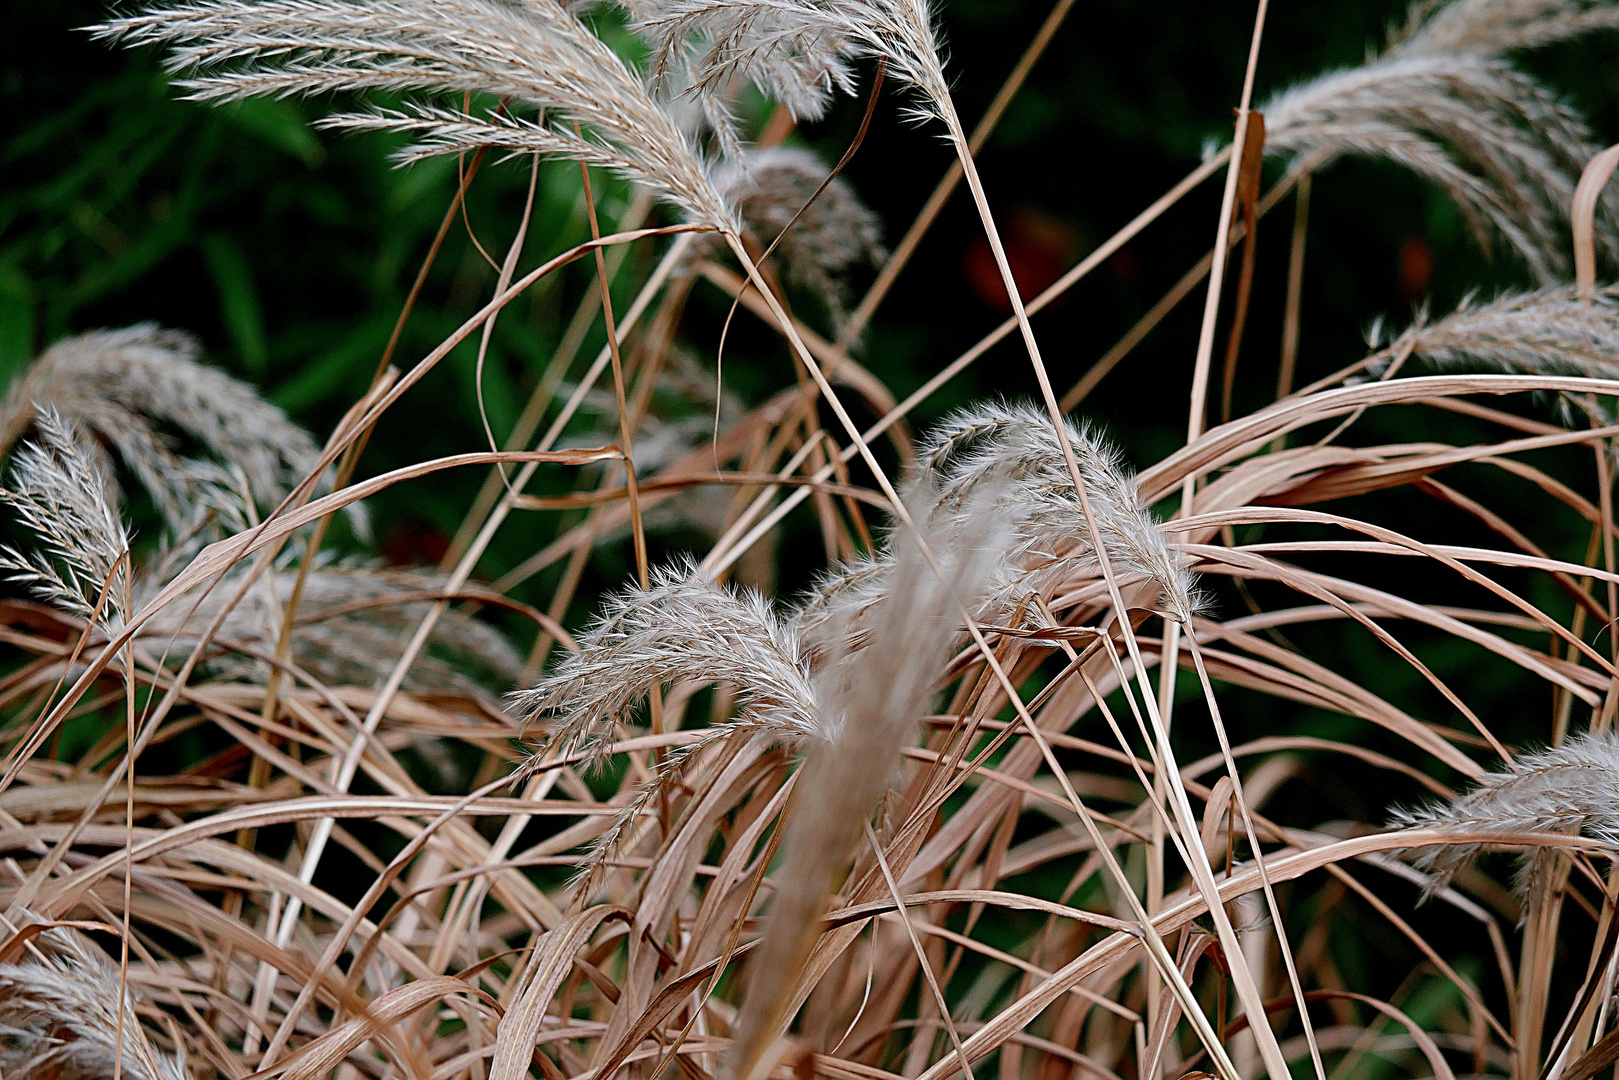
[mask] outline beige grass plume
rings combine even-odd
[[[412,632],[445,589],[447,576],[427,570],[386,569],[362,565],[324,565],[309,570],[290,639],[292,662],[325,685],[371,687],[387,679]],[[490,688],[504,693],[520,681],[523,659],[499,629],[453,606],[442,614],[423,653],[414,661],[403,685],[410,692],[488,698]],[[214,637],[220,651],[205,664],[210,676],[221,680],[262,682],[269,671],[261,657],[275,655],[284,613],[299,573],[285,567],[264,579],[264,587],[252,589],[228,614]],[[231,575],[201,596],[201,590],[176,598],[148,624],[144,637],[152,648],[165,648],[171,656],[188,654],[234,590],[235,576]],[[168,580],[165,572],[144,573],[136,588],[137,602],[159,591]],[[168,559],[166,567],[185,561]]]
[[[39,599],[80,617],[114,629],[123,625],[129,571],[129,536],[124,524],[107,499],[107,481],[93,461],[83,451],[81,434],[52,408],[40,407],[33,418],[38,440],[26,443],[15,453],[10,472],[10,490],[0,490],[0,499],[38,539],[41,547],[29,554],[9,545],[0,550],[0,570],[9,571],[9,580],[24,583]]]
[[[826,307],[836,329],[842,330],[848,296],[847,273],[862,262],[879,265],[886,259],[879,218],[860,201],[853,188],[840,176],[815,195],[831,171],[815,154],[799,148],[777,147],[747,151],[716,169],[715,182],[762,244],[767,245],[782,237],[774,252],[784,267],[786,281],[813,294]]]
[[[1487,775],[1475,789],[1451,801],[1396,813],[1391,822],[1398,827],[1446,830],[1462,833],[1494,833],[1508,839],[1522,833],[1571,833],[1587,837],[1607,847],[1619,849],[1619,735],[1608,731],[1584,733],[1560,747],[1518,757],[1508,769]],[[1425,848],[1417,864],[1437,872],[1429,893],[1446,886],[1452,876],[1479,852],[1476,842]]]
[[[746,79],[767,96],[786,106],[797,120],[819,120],[835,92],[854,93],[852,44],[831,19],[806,19],[799,4],[737,3],[712,0],[620,0],[635,30],[649,41],[653,49],[652,71],[662,80],[678,72],[687,95],[714,99],[737,79]]]
[[[1599,291],[1589,302],[1581,300],[1576,286],[1561,286],[1533,291],[1508,293],[1485,303],[1466,298],[1453,313],[1431,320],[1422,316],[1382,351],[1395,356],[1411,353],[1441,367],[1480,367],[1508,372],[1612,378],[1619,374],[1619,292],[1610,287]]]
[[[697,92],[714,93],[734,75],[751,79],[770,95],[806,117],[818,116],[833,90],[853,91],[849,63],[857,57],[879,58],[887,62],[889,74],[919,92],[916,117],[944,119],[949,92],[929,0],[638,0],[639,28],[656,41],[660,52],[673,53],[694,36],[707,46],[697,54],[691,78]]]
[[[992,584],[974,614],[982,622],[1013,622],[1031,597],[1049,599],[1063,586],[1100,573],[1099,562],[1054,429],[1044,411],[1026,404],[985,403],[953,415],[918,446],[917,468],[906,484],[907,499],[923,504],[942,530],[972,528],[972,515],[986,511],[1004,524],[1008,537],[993,569]],[[1165,609],[1184,620],[1201,604],[1192,578],[1170,551],[1159,525],[1141,504],[1136,487],[1116,451],[1077,424],[1065,422],[1111,566],[1120,577],[1157,582]],[[857,642],[868,637],[859,614],[873,607],[888,590],[897,545],[903,548],[904,538],[896,538],[874,556],[847,564],[821,580],[795,616],[801,636],[819,652],[834,646],[838,625],[856,626]]]
[[[549,723],[544,745],[566,755],[606,753],[618,724],[656,687],[680,681],[731,684],[739,696],[739,718],[751,726],[796,739],[824,739],[831,733],[818,705],[808,669],[802,661],[796,632],[759,593],[729,588],[702,578],[689,563],[656,569],[649,591],[625,590],[609,598],[601,616],[577,638],[580,650],[566,657],[552,673],[531,689],[512,696],[515,711],[528,721]]]
[[[885,591],[860,621],[883,646],[835,656],[817,672],[816,692],[835,729],[832,739],[810,745],[795,783],[780,869],[774,875],[775,892],[761,945],[749,962],[747,990],[733,1037],[730,1074],[738,1080],[747,1080],[786,1021],[795,985],[820,933],[827,903],[875,811],[901,778],[902,750],[915,739],[953,649],[963,610],[971,610],[993,586],[1001,526],[983,491],[964,505],[965,523],[950,521],[954,511],[913,499],[907,508],[944,573],[930,565],[912,533],[897,534]],[[856,630],[853,612],[843,611],[833,637],[846,641]]]
[[[168,63],[191,98],[206,101],[333,91],[375,91],[488,94],[534,114],[472,111],[415,101],[402,109],[330,116],[327,126],[412,132],[421,140],[403,153],[404,160],[489,146],[570,158],[618,170],[683,208],[694,221],[734,229],[734,218],[709,180],[703,163],[668,113],[653,101],[643,80],[559,0],[368,0],[192,0],[94,26],[98,35],[130,43],[157,43],[172,46]]]
[[[10,446],[34,424],[35,404],[49,405],[79,428],[83,452],[110,467],[103,445],[112,448],[173,524],[185,521],[198,494],[197,470],[177,449],[172,435],[182,435],[244,477],[258,501],[276,502],[318,461],[318,450],[311,436],[245,383],[199,361],[200,347],[190,335],[143,324],[123,329],[91,332],[60,341],[42,354],[8,390],[0,417],[0,453]]]
[[[678,782],[703,751],[726,739],[755,737],[795,747],[829,740],[837,730],[817,700],[816,689],[793,628],[760,593],[720,585],[701,576],[690,561],[656,569],[649,590],[629,589],[610,597],[601,616],[577,638],[579,649],[532,689],[511,696],[514,710],[527,722],[547,725],[547,731],[531,762],[537,764],[547,750],[566,755],[585,753],[597,764],[606,757],[620,724],[654,690],[671,683],[725,684],[734,690],[739,706],[734,716],[666,755],[654,776],[622,808],[581,866],[581,887],[588,893],[637,820]]]
[[[1391,43],[1391,49],[1410,55],[1437,52],[1465,52],[1496,53],[1542,46],[1599,30],[1619,28],[1619,6],[1608,0],[1428,0],[1412,6],[1403,28]]]
[[[1485,54],[1397,50],[1358,68],[1332,72],[1279,93],[1264,104],[1268,152],[1311,161],[1316,168],[1344,156],[1380,158],[1402,165],[1447,191],[1486,247],[1496,234],[1519,255],[1545,285],[1566,278],[1569,216],[1576,179],[1598,146],[1581,118],[1542,86],[1504,61]],[[1619,238],[1608,215],[1598,220],[1598,245],[1609,258],[1619,249]]]
[[[110,1080],[117,1070],[130,1080],[189,1080],[184,1061],[154,1048],[138,1021],[132,995],[120,992],[121,971],[91,939],[69,927],[53,927],[42,932],[36,940],[37,952],[19,962],[0,965],[0,1073],[11,1080],[50,1076],[56,1080]],[[116,1037],[121,1025],[124,1037],[121,1048]]]

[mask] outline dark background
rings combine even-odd
[[[253,382],[321,438],[366,386],[457,180],[453,158],[395,169],[390,136],[342,136],[310,127],[329,101],[261,101],[210,109],[175,100],[153,51],[106,48],[78,30],[108,11],[95,1],[4,2],[0,63],[0,383],[62,335],[147,320],[197,333],[213,362]],[[1254,15],[1251,3],[1089,1],[1078,4],[981,156],[984,179],[1027,289],[1037,290],[1195,167],[1206,141],[1228,139]],[[1315,177],[1304,293],[1300,384],[1364,355],[1363,332],[1379,316],[1401,327],[1419,303],[1446,310],[1469,292],[1528,284],[1512,257],[1487,258],[1443,195],[1393,165],[1345,160]],[[902,397],[1005,317],[971,202],[958,193],[877,315],[858,355]],[[1207,183],[1034,322],[1058,393],[1068,388],[1213,242],[1219,181]],[[1181,445],[1203,293],[1201,288],[1088,399],[1081,411],[1143,468]],[[1389,0],[1273,4],[1259,65],[1256,101],[1300,78],[1361,62],[1403,10]],[[473,389],[473,349],[462,348],[390,412],[372,439],[361,474],[484,446]],[[484,379],[496,437],[506,433],[594,274],[587,259],[548,280],[501,318]],[[949,0],[940,11],[959,111],[972,127],[1050,8],[1041,0]],[[847,176],[897,241],[952,158],[937,131],[905,124],[891,89]],[[1543,742],[1550,734],[1546,687],[1453,641],[1422,641],[1412,642],[1440,675],[1457,683],[1504,738]],[[473,487],[464,474],[440,473],[372,499],[377,551],[391,562],[433,562],[466,511]],[[1239,413],[1274,397],[1292,202],[1265,220],[1237,399]],[[487,300],[495,276],[458,223],[437,262],[396,358],[409,366]],[[1517,58],[1584,110],[1603,144],[1619,137],[1619,36],[1609,34]],[[1333,627],[1288,633],[1301,648],[1425,717],[1461,724],[1411,670],[1358,632]],[[1273,811],[1282,820],[1372,819],[1419,792],[1335,764]],[[588,236],[575,165],[546,164],[522,270]],[[1400,754],[1401,748],[1362,724],[1233,691],[1229,713],[1239,739],[1283,730],[1357,739]],[[517,221],[529,173],[517,162],[485,167],[468,198],[467,222],[498,260]],[[742,317],[726,353],[726,389],[758,402],[794,378],[781,343]],[[915,414],[918,426],[975,397],[1031,395],[1030,368],[1014,336]],[[1475,528],[1412,496],[1396,492],[1344,510],[1418,529],[1425,540],[1480,541]],[[1483,430],[1430,412],[1392,410],[1363,420],[1354,438],[1372,441],[1476,438]],[[479,576],[494,578],[558,534],[555,514],[514,517],[492,547]],[[1386,954],[1398,983],[1415,955],[1372,919],[1340,958],[1347,977],[1375,972]],[[863,103],[847,100],[796,136],[834,161],[855,133]],[[823,560],[808,517],[789,523],[779,571],[784,589],[804,582]],[[709,365],[725,305],[703,286],[696,291],[682,339]],[[630,551],[620,542],[598,552],[572,616],[582,618],[598,591],[626,580]],[[1585,534],[1537,506],[1529,528],[1554,555],[1584,558]],[[1455,482],[1509,510],[1521,493],[1495,473]],[[628,197],[622,184],[596,177],[608,224]],[[1588,458],[1551,461],[1594,499]],[[1511,581],[1556,613],[1568,608],[1545,582]],[[1429,585],[1396,568],[1380,583],[1413,596]],[[544,603],[555,577],[548,574],[517,591],[520,599]],[[1217,606],[1236,614],[1236,599],[1215,587]],[[1468,930],[1462,950],[1483,949],[1480,934]],[[1456,600],[1436,584],[1424,600]],[[681,541],[661,536],[656,555]]]

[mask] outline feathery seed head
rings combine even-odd
[[[749,151],[719,167],[714,177],[717,185],[762,243],[768,244],[781,236],[776,252],[783,265],[787,281],[816,295],[841,330],[848,290],[844,278],[848,271],[863,260],[879,266],[887,256],[881,242],[881,223],[841,177],[833,180],[812,204],[810,200],[831,172],[812,152],[796,148],[776,147]]]
[[[1588,302],[1582,301],[1575,286],[1559,286],[1532,291],[1508,293],[1483,304],[1466,297],[1453,313],[1432,321],[1420,312],[1413,325],[1391,343],[1386,351],[1397,354],[1407,351],[1440,367],[1474,366],[1506,372],[1610,378],[1619,373],[1619,289],[1603,288]]]
[[[920,117],[944,119],[949,94],[929,0],[621,0],[659,57],[684,56],[692,93],[714,95],[735,77],[746,77],[802,118],[819,117],[833,91],[853,92],[851,61],[861,57],[885,60],[892,76],[916,90],[921,98],[915,113]]]
[[[1598,30],[1619,28],[1619,8],[1609,0],[1424,0],[1410,7],[1405,26],[1392,38],[1389,49],[1409,55],[1443,52],[1457,53],[1468,52],[1491,54],[1542,46]]]
[[[961,515],[926,497],[913,497],[906,505],[917,532],[897,532],[890,540],[891,559],[884,592],[868,612],[840,611],[833,619],[831,639],[846,642],[864,627],[884,646],[840,653],[820,667],[815,689],[827,712],[843,720],[833,739],[810,745],[800,774],[764,940],[749,966],[748,992],[736,1024],[731,1075],[745,1077],[785,1020],[785,1002],[817,936],[827,899],[863,832],[900,775],[904,748],[914,740],[947,666],[963,610],[972,611],[993,587],[1003,528],[995,513],[990,490],[967,494]],[[934,556],[929,561],[918,538]]]
[[[766,95],[786,106],[797,120],[817,120],[823,115],[834,92],[854,93],[851,44],[832,20],[806,19],[795,4],[733,3],[723,0],[619,0],[631,19],[631,26],[653,46],[653,75],[664,81],[675,75],[685,84],[680,95],[716,99],[733,78],[745,78]]]
[[[329,686],[375,687],[387,678],[402,653],[406,640],[447,586],[446,576],[432,571],[329,565],[312,568],[305,580],[290,659],[312,677]],[[485,684],[505,690],[516,684],[524,664],[511,643],[494,627],[451,606],[440,615],[426,649],[413,663],[403,687],[414,692],[486,697]],[[257,654],[275,654],[283,615],[298,575],[296,569],[282,569],[260,581],[226,616],[214,639],[224,647],[241,646]],[[148,641],[162,642],[172,655],[187,655],[233,593],[232,575],[198,598],[202,588],[176,598],[147,625]],[[269,669],[256,656],[226,651],[207,665],[212,676],[222,680],[261,682]],[[183,558],[162,561],[159,572],[145,574],[136,586],[137,604],[159,592]]]
[[[794,629],[777,616],[766,599],[755,592],[735,590],[703,579],[689,563],[656,570],[650,591],[628,590],[611,597],[599,620],[578,637],[579,651],[566,657],[551,674],[534,687],[511,697],[517,712],[530,722],[552,717],[556,721],[545,742],[565,754],[605,752],[617,722],[654,688],[673,682],[729,683],[737,689],[743,719],[755,727],[767,728],[793,740],[827,738],[833,729],[819,708]]]
[[[693,221],[733,230],[734,217],[712,185],[701,159],[668,113],[654,102],[643,81],[560,0],[193,0],[110,21],[92,29],[100,36],[135,44],[171,45],[169,67],[186,75],[177,82],[194,100],[219,101],[258,95],[378,90],[487,94],[537,111],[539,120],[499,112],[474,112],[415,102],[401,109],[332,116],[324,122],[329,127],[407,131],[422,136],[404,160],[490,145],[518,152],[570,158],[618,170],[682,208]]]
[[[1619,733],[1587,732],[1562,746],[1518,757],[1508,769],[1487,775],[1473,790],[1452,801],[1397,812],[1391,821],[1395,827],[1449,830],[1461,833],[1498,833],[1505,837],[1526,833],[1574,833],[1619,849]],[[1417,864],[1437,872],[1429,894],[1447,885],[1452,876],[1479,852],[1477,843],[1425,848]]]
[[[129,537],[123,522],[107,500],[107,481],[93,461],[82,452],[79,432],[50,407],[39,407],[34,422],[39,438],[17,451],[11,470],[12,490],[0,490],[0,499],[41,542],[40,549],[26,554],[10,546],[0,549],[0,570],[10,571],[9,580],[23,582],[42,600],[112,630],[122,626],[125,614]]]
[[[918,450],[919,469],[911,481],[911,491],[927,491],[942,511],[960,514],[981,488],[996,492],[993,512],[1010,522],[1012,538],[999,572],[995,603],[1006,611],[1027,595],[1046,595],[1066,581],[1099,574],[1100,568],[1060,442],[1047,414],[1034,406],[988,403],[960,412],[945,422]],[[1158,524],[1142,506],[1134,483],[1117,451],[1087,430],[1065,419],[1066,430],[1108,559],[1116,574],[1157,581],[1167,609],[1184,620],[1199,606],[1191,578],[1170,552]]]
[[[1046,413],[1032,406],[988,403],[955,414],[918,446],[916,470],[906,483],[907,498],[926,507],[929,518],[944,530],[970,528],[974,514],[987,513],[1005,524],[1007,536],[993,573],[993,586],[973,611],[979,621],[1016,621],[1018,611],[1032,597],[1049,598],[1078,579],[1098,577],[1100,570],[1085,518],[1055,432]],[[1157,582],[1165,608],[1184,621],[1201,605],[1191,577],[1170,551],[1158,524],[1140,504],[1138,493],[1118,454],[1088,431],[1064,421],[1111,568],[1119,576]],[[839,621],[856,620],[889,591],[896,537],[872,558],[847,565],[821,580],[794,616],[802,638],[817,657],[836,644]],[[870,636],[858,630],[851,648]]]
[[[175,430],[243,476],[258,501],[276,502],[312,469],[320,454],[311,437],[247,384],[200,362],[200,347],[190,335],[142,324],[123,329],[97,331],[62,340],[43,353],[9,389],[0,416],[0,451],[13,444],[34,422],[34,404],[48,404],[78,427],[84,452],[110,466],[101,444],[109,445],[146,489],[174,527],[186,522],[202,493],[198,463],[185,460],[176,451],[167,428]]]
[[[1347,155],[1383,158],[1406,167],[1442,187],[1464,213],[1483,244],[1497,233],[1545,284],[1565,277],[1568,215],[1578,175],[1598,147],[1583,121],[1549,91],[1502,60],[1474,53],[1401,51],[1356,68],[1329,73],[1276,94],[1260,108],[1266,118],[1267,152],[1311,161],[1313,168]],[[1598,220],[1598,244],[1607,256],[1619,253],[1619,234],[1610,218],[1614,203],[1609,201],[1610,215]]]
[[[0,966],[0,1072],[9,1077],[55,1076],[63,1080],[102,1080],[113,1076],[117,1068],[130,1080],[188,1080],[184,1060],[154,1049],[138,1021],[132,996],[120,992],[120,971],[105,953],[83,934],[69,927],[51,927],[35,940],[41,955]],[[121,1015],[124,1038],[121,1047],[116,1039]]]

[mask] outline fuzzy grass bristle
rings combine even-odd
[[[1610,287],[1587,299],[1572,285],[1506,294],[1484,302],[1468,296],[1454,311],[1436,319],[1420,317],[1386,347],[1386,353],[1418,356],[1443,369],[1480,368],[1490,370],[1612,378],[1619,373],[1619,299]]]
[[[756,236],[766,245],[780,239],[776,252],[785,269],[786,281],[813,294],[827,310],[839,334],[846,323],[847,273],[862,262],[880,267],[886,257],[879,219],[860,200],[851,185],[840,176],[826,183],[831,170],[810,151],[792,147],[754,149],[724,163],[714,180]]]
[[[0,412],[0,453],[11,446],[33,426],[36,406],[48,405],[78,428],[85,452],[104,460],[109,446],[173,523],[181,522],[199,494],[197,467],[178,451],[173,437],[180,435],[193,442],[201,454],[241,473],[257,502],[272,505],[312,468],[319,454],[312,437],[247,384],[201,362],[200,344],[188,334],[144,324],[122,329],[96,331],[66,338],[49,348],[10,386]]]
[[[1619,10],[1608,0],[1424,0],[1411,6],[1404,29],[1391,41],[1391,49],[1413,54],[1428,52],[1463,52],[1496,53],[1535,48],[1602,30],[1619,29]]]
[[[0,965],[0,1070],[9,1078],[51,1077],[60,1080],[105,1080],[119,1074],[132,1080],[189,1080],[185,1059],[156,1049],[141,1027],[133,994],[121,991],[120,969],[89,937],[72,927],[51,926],[37,936],[30,955],[23,960]],[[122,1043],[116,1037],[120,1030],[125,1034]]]
[[[625,590],[612,597],[595,623],[578,637],[579,650],[565,658],[543,682],[512,697],[512,708],[529,723],[550,720],[545,745],[564,755],[606,753],[617,725],[650,692],[677,681],[730,684],[738,693],[742,713],[756,724],[803,738],[826,738],[833,725],[819,710],[794,628],[778,616],[765,598],[753,592],[732,590],[704,579],[690,563],[658,568],[649,591]]]
[[[1475,788],[1455,799],[1397,812],[1392,821],[1395,827],[1452,831],[1461,834],[1498,834],[1506,844],[1524,834],[1573,833],[1593,840],[1607,848],[1619,850],[1619,737],[1611,731],[1583,733],[1563,745],[1523,755],[1504,770],[1485,775]],[[1477,841],[1422,849],[1417,865],[1436,871],[1430,892],[1448,885],[1456,872],[1471,861],[1481,849]]]
[[[10,571],[9,579],[26,585],[33,594],[81,618],[114,627],[121,626],[128,601],[130,537],[122,519],[107,499],[108,481],[82,449],[82,437],[76,428],[50,407],[38,407],[34,420],[38,440],[27,443],[13,457],[8,490],[0,490],[0,502],[9,507],[22,525],[34,534],[40,546],[30,554],[9,546],[0,550],[0,570]]]
[[[458,92],[513,99],[544,117],[534,120],[504,112],[473,113],[417,102],[400,109],[334,115],[323,122],[337,129],[409,131],[420,139],[403,160],[491,145],[519,152],[574,158],[625,173],[681,207],[695,220],[727,228],[732,214],[712,186],[703,163],[669,115],[652,101],[641,79],[559,0],[536,0],[520,5],[493,0],[391,0],[360,4],[346,0],[199,0],[113,20],[93,28],[97,36],[130,44],[169,45],[168,65],[193,100],[228,101],[258,95],[304,94],[340,91]],[[581,123],[588,134],[575,133],[563,119]]]
[[[1400,49],[1360,67],[1330,73],[1298,84],[1261,104],[1266,124],[1266,151],[1320,168],[1342,156],[1381,158],[1402,166],[1439,186],[1456,203],[1486,247],[1497,236],[1520,257],[1542,284],[1551,285],[1566,276],[1568,215],[1578,175],[1599,146],[1577,113],[1530,77],[1497,57],[1471,52],[1409,52]],[[1619,247],[1610,203],[1598,224],[1597,235],[1601,253],[1610,260]]]

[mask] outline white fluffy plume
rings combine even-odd
[[[410,635],[443,592],[447,579],[437,572],[329,564],[311,569],[305,581],[291,640],[291,660],[308,675],[329,686],[374,686],[388,678]],[[441,615],[423,653],[413,662],[403,685],[408,691],[488,698],[487,686],[507,691],[521,678],[522,658],[496,627],[452,607]],[[285,613],[298,573],[284,568],[264,577],[226,616],[213,640],[221,652],[205,665],[215,679],[261,682],[270,670],[262,658],[275,655]],[[234,591],[237,579],[233,573],[204,594],[199,590],[180,596],[164,608],[145,628],[145,641],[172,656],[188,655]],[[166,573],[146,573],[135,587],[138,604],[166,585]],[[462,591],[476,599],[476,588]]]
[[[830,173],[829,168],[811,152],[799,148],[777,147],[748,151],[726,162],[716,173],[715,181],[762,245],[781,239],[775,250],[789,283],[816,295],[841,330],[848,293],[846,274],[863,261],[879,266],[885,258],[879,218],[862,203],[851,186],[840,176],[815,195]]]
[[[760,594],[732,589],[701,578],[688,563],[657,569],[649,591],[625,590],[611,597],[599,619],[578,637],[579,651],[566,657],[551,674],[533,688],[512,696],[516,710],[529,721],[549,720],[552,725],[545,743],[565,754],[603,752],[610,743],[617,723],[655,688],[678,681],[731,684],[739,695],[739,716],[751,726],[796,739],[827,737],[830,728],[817,703],[808,668],[802,663],[797,635]]]
[[[840,611],[830,629],[833,640],[846,641],[863,628],[884,645],[833,655],[819,670],[815,686],[824,711],[840,720],[833,738],[809,746],[799,775],[764,940],[749,964],[748,991],[735,1027],[730,1075],[746,1078],[789,1017],[785,1015],[793,985],[819,935],[827,901],[875,812],[900,778],[903,749],[913,742],[944,673],[964,611],[971,611],[992,587],[1001,527],[987,491],[978,491],[954,509],[916,497],[906,505],[918,532],[900,531],[891,539],[892,559],[882,595],[866,612]],[[917,536],[924,540],[934,559],[925,556]],[[957,509],[965,520],[953,521]]]
[[[921,504],[940,530],[971,529],[975,514],[987,513],[1003,524],[1008,535],[992,571],[991,585],[974,612],[980,622],[1016,622],[1029,599],[1052,599],[1059,591],[1101,572],[1087,524],[1049,416],[1033,406],[991,403],[964,410],[947,420],[918,446],[917,468],[906,484],[907,500]],[[1112,570],[1122,578],[1157,582],[1163,605],[1178,617],[1187,618],[1200,604],[1191,577],[1169,550],[1160,526],[1142,506],[1135,486],[1117,453],[1089,432],[1068,421],[1068,434]],[[801,635],[818,653],[837,646],[837,626],[862,624],[861,615],[889,591],[897,549],[906,542],[898,536],[871,557],[844,565],[821,580],[795,616]],[[857,643],[870,635],[857,628]]]
[[[1497,834],[1507,839],[1526,833],[1569,833],[1584,836],[1611,848],[1619,848],[1619,737],[1610,731],[1585,733],[1560,747],[1518,757],[1509,769],[1487,775],[1477,787],[1454,800],[1396,813],[1392,824],[1403,827]],[[1471,842],[1424,849],[1418,864],[1438,872],[1432,890],[1445,886],[1453,874],[1476,855],[1480,845]]]
[[[1407,352],[1443,367],[1471,367],[1513,372],[1605,378],[1619,376],[1619,296],[1612,287],[1600,290],[1590,301],[1581,300],[1574,286],[1561,286],[1533,291],[1509,293],[1484,303],[1467,298],[1455,311],[1437,319],[1419,318],[1383,351],[1396,355]]]
[[[314,466],[319,452],[311,436],[247,384],[200,362],[199,344],[187,334],[143,324],[122,329],[97,331],[62,340],[50,348],[10,387],[0,411],[0,452],[10,446],[34,424],[35,405],[48,405],[77,427],[82,451],[107,466],[105,447],[112,447],[173,524],[184,522],[199,495],[200,471],[178,451],[174,437],[183,436],[228,469],[241,474],[257,501],[275,503]]]
[[[1260,107],[1266,119],[1267,152],[1310,160],[1317,168],[1343,156],[1382,158],[1401,165],[1445,189],[1486,245],[1495,234],[1516,252],[1544,284],[1565,277],[1569,209],[1578,176],[1598,146],[1581,118],[1533,79],[1494,56],[1470,52],[1432,52],[1407,49],[1394,51],[1361,67],[1329,73],[1281,92]],[[1619,250],[1619,238],[1608,215],[1598,219],[1597,240],[1605,256]]]
[[[1610,0],[1426,0],[1411,7],[1405,27],[1390,47],[1404,53],[1462,52],[1495,53],[1541,46],[1599,30],[1619,28],[1619,7]]]
[[[325,122],[334,127],[407,131],[422,137],[405,159],[488,146],[580,160],[621,171],[682,208],[694,221],[731,228],[733,219],[696,153],[668,113],[653,101],[642,78],[558,0],[207,0],[158,7],[93,28],[100,35],[128,42],[169,44],[171,69],[186,75],[177,83],[195,99],[209,101],[340,90],[486,94],[535,113],[532,117],[495,110],[466,110],[417,101],[399,110],[333,116]]]
[[[0,965],[0,1072],[8,1078],[54,1077],[60,1080],[110,1080],[118,1069],[128,1080],[189,1080],[184,1061],[154,1048],[138,1021],[132,996],[120,991],[120,969],[86,935],[67,927],[51,927],[36,938],[38,953],[17,962]],[[119,1044],[120,1011],[124,1040]]]
[[[123,624],[129,575],[129,537],[123,522],[106,498],[107,482],[93,462],[82,452],[79,432],[51,408],[39,408],[34,422],[39,438],[24,445],[14,456],[8,490],[0,490],[0,500],[16,514],[18,521],[37,536],[41,546],[29,554],[10,546],[0,549],[0,570],[10,571],[9,580],[25,583],[40,599],[87,620],[115,629]]]
[[[852,91],[849,63],[859,57],[884,60],[892,76],[919,92],[919,114],[941,118],[949,94],[929,0],[626,0],[642,32],[653,39],[658,54],[677,55],[694,39],[702,44],[692,55],[691,80],[696,93],[717,93],[734,77],[746,77],[804,117],[818,116],[833,90]]]

